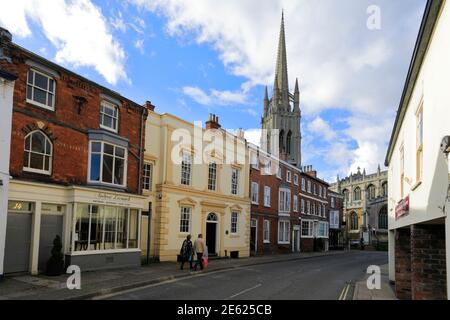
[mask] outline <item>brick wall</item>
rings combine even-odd
[[[410,227],[406,229],[400,229],[396,230],[395,243],[395,289],[396,295],[398,299],[403,299],[407,300],[412,298],[411,291],[411,234]]]
[[[314,250],[314,239],[310,238],[302,238],[301,241],[301,252],[313,252]]]
[[[446,291],[446,262],[445,239],[445,224],[440,225],[412,225],[411,245],[412,255],[412,299],[417,300],[443,300],[447,299]]]

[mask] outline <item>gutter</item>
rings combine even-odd
[[[398,137],[399,131],[405,115],[414,87],[428,48],[431,41],[431,37],[438,19],[438,15],[445,0],[428,0],[419,32],[416,42],[408,73],[396,117],[388,148],[387,154],[385,160],[385,166],[388,167],[393,153],[393,148]]]

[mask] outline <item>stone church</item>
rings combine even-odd
[[[288,69],[287,64],[286,41],[284,19],[283,13],[281,24],[278,49],[275,78],[273,89],[272,98],[269,99],[268,88],[265,89],[264,106],[264,111],[261,123],[262,130],[261,137],[261,148],[266,151],[295,166],[301,169],[301,133],[300,122],[301,118],[300,103],[300,91],[297,78],[293,95],[289,90]]]

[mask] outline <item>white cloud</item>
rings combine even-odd
[[[226,106],[236,104],[247,104],[247,97],[244,93],[238,92],[234,92],[226,90],[224,91],[220,91],[215,89],[211,89],[209,94],[197,87],[187,86],[182,88],[182,92],[198,103],[205,106]]]
[[[135,48],[138,49],[141,54],[144,54],[144,40],[142,39],[138,39],[140,40],[136,40],[134,44]]]
[[[257,146],[260,146],[260,143],[261,129],[249,129],[244,132],[244,136],[247,141]]]
[[[373,0],[323,0],[319,1],[301,0],[296,1],[288,0],[261,1],[257,0],[229,0],[225,1],[205,0],[128,0],[129,2],[167,17],[167,34],[180,38],[193,39],[198,43],[210,45],[217,51],[220,59],[230,73],[244,78],[243,89],[245,93],[256,85],[271,85],[273,81],[281,8],[285,11],[290,82],[293,87],[295,76],[300,78],[301,106],[304,115],[316,115],[327,109],[338,107],[348,112],[352,119],[348,123],[351,129],[337,135],[338,141],[350,157],[342,155],[336,160],[343,162],[336,165],[340,171],[348,171],[356,166],[375,168],[384,156],[388,135],[392,128],[393,121],[425,4],[425,0],[398,1],[378,0],[377,4],[381,9],[382,29],[374,31],[367,28],[367,8],[373,4]],[[196,91],[198,97],[208,105],[214,100],[210,94]],[[356,142],[356,147],[348,143],[349,134]],[[317,122],[312,124],[313,128],[324,123]],[[311,133],[304,132],[305,139]],[[334,135],[328,131],[327,138]],[[380,135],[380,129],[387,132]],[[365,123],[363,128],[357,123]]]
[[[44,34],[56,49],[55,62],[62,64],[68,64],[74,67],[92,67],[110,83],[115,85],[120,79],[127,80],[127,75],[124,67],[125,53],[120,43],[116,41],[108,27],[109,25],[101,10],[89,0],[74,0],[70,1],[64,0],[17,0],[9,1],[7,6],[2,6],[0,13],[0,24],[9,29],[15,36],[26,37],[33,35],[28,25],[31,20],[38,25]],[[118,28],[121,28],[119,23]]]
[[[320,116],[317,116],[313,121],[309,123],[308,127],[308,131],[314,133],[319,136],[324,138],[327,141],[331,141],[336,138],[336,134],[334,131],[327,122],[323,120]]]

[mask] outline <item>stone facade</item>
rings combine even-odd
[[[379,167],[375,174],[366,174],[365,170],[361,173],[360,169],[355,173],[343,179],[337,179],[337,182],[331,185],[330,189],[342,195],[344,203],[343,204],[344,210],[343,214],[346,227],[346,240],[353,244],[358,244],[363,237],[366,244],[376,244],[381,242],[385,243],[388,239],[387,230],[388,226],[387,215],[387,193],[388,189],[387,178],[387,171],[381,171]]]

